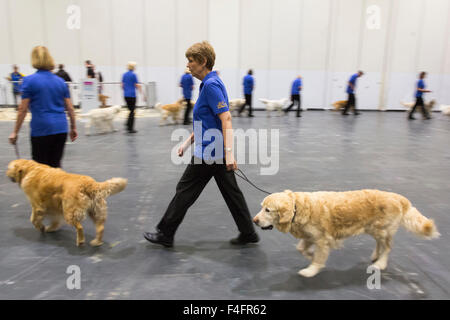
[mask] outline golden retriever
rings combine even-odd
[[[401,224],[408,230],[427,239],[436,238],[439,234],[433,221],[425,217],[404,197],[398,194],[376,190],[363,190],[343,192],[293,192],[288,189],[281,193],[275,193],[268,196],[262,202],[262,210],[254,217],[253,222],[263,229],[270,229],[274,226],[281,232],[290,232],[294,237],[301,239],[297,246],[298,251],[313,262],[306,268],[300,270],[299,274],[305,277],[314,277],[325,265],[331,248],[339,248],[345,238],[363,233],[367,233],[376,239],[376,247],[371,257],[373,266],[383,270],[387,267],[388,257],[391,247],[392,239]]]
[[[86,135],[90,135],[92,125],[95,129],[96,133],[105,133],[118,131],[114,127],[113,123],[114,119],[120,112],[122,108],[118,105],[109,107],[92,109],[85,114],[78,115],[82,118],[89,118],[85,125],[85,131]]]
[[[279,115],[283,115],[283,109],[289,101],[289,99],[285,98],[277,100],[270,100],[261,98],[258,100],[265,104],[267,113],[267,117],[270,117],[272,111],[278,111]]]
[[[100,94],[99,93],[98,98],[101,103],[101,104],[100,108],[104,108],[109,107],[106,105],[107,99],[110,97],[102,94]]]
[[[123,191],[127,184],[127,180],[122,178],[113,178],[103,182],[97,182],[92,178],[88,176],[67,173],[61,169],[52,167],[38,163],[32,160],[19,159],[10,162],[6,174],[13,182],[17,182],[31,203],[32,211],[30,220],[36,229],[42,232],[53,232],[59,228],[63,219],[69,224],[75,227],[77,232],[76,242],[77,246],[84,244],[85,240],[83,229],[81,222],[85,219],[87,214],[91,217],[96,227],[96,238],[89,243],[93,246],[99,246],[103,244],[102,240],[107,213],[106,197]],[[50,218],[51,224],[45,227],[42,222],[45,217]]]
[[[163,105],[161,103],[157,103],[155,106],[156,109],[160,110],[161,114],[161,118],[160,125],[161,125],[165,124],[168,117],[172,117],[173,120],[175,124],[181,123],[182,119],[182,112],[185,108],[187,104],[186,103],[184,99],[180,99],[175,102],[175,103]]]
[[[344,109],[347,103],[347,100],[339,100],[341,101],[337,101],[332,104],[333,108],[334,106],[334,111],[339,111]]]

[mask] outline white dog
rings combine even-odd
[[[450,105],[441,105],[441,112],[445,115],[450,116]]]
[[[237,98],[239,99],[235,99],[229,100],[229,109],[230,113],[234,113],[232,112],[236,111],[238,112],[240,109],[245,103],[245,99],[241,98]]]
[[[121,110],[121,106],[115,104],[115,106],[104,108],[91,109],[88,113],[84,114],[80,114],[80,118],[88,118],[88,121],[85,126],[86,135],[91,135],[91,126],[95,127],[97,133],[104,133],[117,131],[113,125],[113,121],[115,117]]]
[[[290,100],[286,98],[282,98],[284,99],[276,100],[260,99],[258,100],[262,102],[266,105],[267,115],[269,117],[270,117],[271,110],[272,111],[278,110],[279,114],[283,114],[283,109],[288,102]]]

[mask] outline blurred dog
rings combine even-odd
[[[97,133],[105,133],[117,131],[117,129],[114,129],[113,122],[114,118],[119,114],[121,110],[121,106],[115,104],[115,106],[104,108],[91,109],[88,113],[84,114],[80,114],[80,118],[88,118],[88,121],[85,126],[86,135],[91,135],[91,127],[94,126]]]
[[[175,103],[163,105],[160,103],[155,104],[155,108],[161,112],[161,120],[159,125],[163,125],[167,123],[167,118],[171,116],[174,123],[175,124],[181,124],[183,120],[182,110],[183,111],[184,111],[186,107],[186,102],[184,99],[180,99],[175,102]]]
[[[377,243],[371,257],[374,267],[383,270],[387,267],[388,256],[391,250],[392,239],[400,225],[404,226],[407,230],[427,239],[436,238],[440,235],[433,221],[425,217],[412,205],[408,199],[398,194],[376,190],[363,190],[343,192],[293,192],[289,190],[272,194],[263,199],[261,211],[253,218],[254,223],[263,229],[270,229],[274,226],[281,232],[290,232],[294,237],[301,239],[297,246],[297,250],[313,262],[306,268],[299,271],[299,274],[305,277],[314,277],[325,265],[331,248],[339,248],[345,238],[359,234],[366,233],[374,237]]]
[[[102,94],[99,94],[98,96],[99,100],[101,103],[100,109],[101,108],[105,108],[107,107],[106,103],[108,98],[110,97]]]
[[[436,103],[436,101],[437,100],[433,99],[426,103],[424,103],[424,107],[425,106],[427,112],[429,113],[433,110],[432,109]],[[415,102],[401,102],[401,104],[409,109],[408,111],[411,112],[411,111],[415,104]],[[421,108],[423,107],[419,106],[415,109],[417,110],[415,111],[422,112]]]
[[[280,115],[284,114],[283,109],[289,101],[289,99],[285,98],[277,100],[270,100],[261,98],[258,100],[265,104],[267,113],[267,116],[270,117],[272,111],[278,111],[279,115]]]
[[[341,101],[337,101],[332,104],[332,107],[333,105],[335,111],[339,111],[344,109],[347,103],[347,100],[339,100]]]
[[[441,112],[445,115],[450,116],[450,105],[441,105]]]
[[[81,223],[88,214],[96,226],[96,238],[89,243],[93,246],[99,246],[103,244],[102,240],[107,213],[106,198],[124,190],[127,184],[127,180],[122,178],[113,178],[103,182],[97,182],[92,178],[88,176],[67,173],[63,170],[38,163],[32,160],[19,159],[10,162],[6,174],[13,182],[17,182],[31,203],[32,211],[30,220],[36,229],[42,232],[54,232],[61,226],[62,220],[76,228],[77,232],[76,242],[77,246],[84,244],[85,240],[83,228]],[[49,226],[44,226],[43,221],[47,216],[51,221]]]
[[[237,112],[239,112],[240,108],[245,104],[245,99],[241,98],[237,98],[239,99],[235,99],[229,100],[229,109],[230,113]]]

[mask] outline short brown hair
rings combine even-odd
[[[197,62],[202,63],[206,61],[206,68],[210,70],[212,70],[213,67],[215,63],[215,52],[213,48],[209,42],[205,41],[202,42],[193,44],[192,46],[188,48],[185,54],[186,58],[191,58],[195,60]]]
[[[37,69],[52,70],[54,69],[55,65],[54,61],[48,50],[45,46],[37,46],[33,48],[31,55],[31,63],[33,67]]]

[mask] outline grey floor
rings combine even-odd
[[[173,165],[169,154],[175,143],[170,138],[175,126],[159,127],[157,118],[137,118],[138,133],[132,136],[124,134],[122,123],[115,123],[120,131],[112,134],[86,137],[81,123],[77,142],[67,145],[63,165],[67,171],[89,175],[100,181],[116,176],[128,178],[129,184],[125,191],[108,199],[109,214],[102,248],[76,247],[74,230],[67,225],[54,234],[41,234],[29,223],[30,207],[22,191],[5,177],[7,163],[15,158],[14,149],[6,142],[14,122],[1,122],[0,189],[0,299],[284,299],[450,299],[450,279],[450,217],[449,183],[450,173],[450,118],[435,112],[433,120],[407,121],[405,112],[364,112],[358,117],[344,117],[332,111],[306,111],[299,120],[293,116],[267,118],[264,112],[256,112],[256,118],[233,118],[234,128],[272,128],[280,130],[279,157],[280,166],[277,175],[263,176],[259,174],[260,165],[240,165],[241,169],[259,186],[270,191],[281,191],[288,188],[297,191],[341,191],[366,188],[375,188],[399,193],[407,197],[423,214],[434,219],[442,236],[436,240],[429,241],[418,238],[402,229],[397,233],[387,270],[382,272],[381,289],[367,288],[369,258],[375,243],[373,239],[364,235],[346,240],[343,249],[333,251],[324,270],[313,279],[301,278],[296,272],[309,263],[295,249],[296,240],[290,234],[258,230],[261,240],[259,244],[233,248],[227,241],[237,235],[237,229],[213,180],[188,212],[177,233],[175,247],[167,250],[149,243],[142,238],[142,231],[153,231],[175,191],[175,186],[184,169],[184,165]],[[264,194],[239,179],[239,182],[253,216],[259,211]],[[67,290],[67,267],[77,264],[81,271],[81,289]],[[27,122],[20,133],[19,147],[22,157],[30,158]],[[91,220],[85,220],[87,243],[95,236]]]

